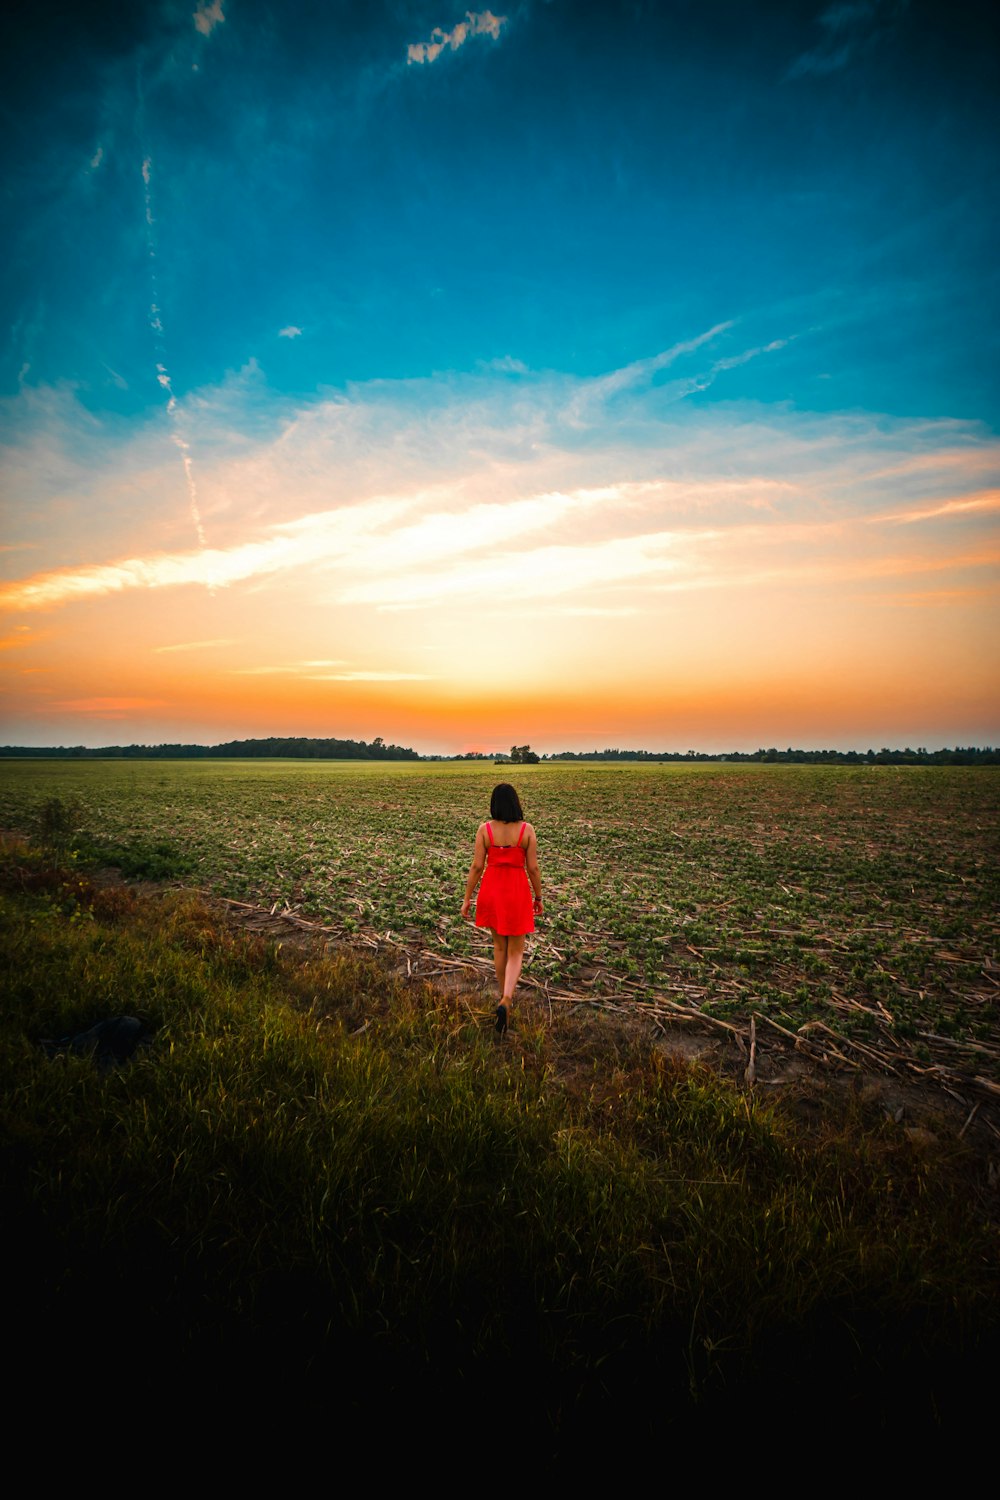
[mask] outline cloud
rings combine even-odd
[[[354,671],[345,673],[311,676],[308,680],[314,681],[347,682],[381,682],[428,681],[435,680],[426,674],[418,673],[383,671]]]
[[[235,639],[229,638],[214,639],[158,646],[153,648],[158,654],[201,650],[220,647],[227,647],[239,644]]]
[[[575,390],[566,409],[567,421],[588,423],[594,419],[594,409],[623,394],[652,384],[659,373],[685,357],[694,354],[736,326],[732,319],[715,325],[696,337],[682,341],[653,356],[637,360],[610,372],[585,379]],[[776,352],[786,347],[798,335],[791,335],[716,360],[696,373],[659,384],[661,395],[667,400],[678,401],[709,388],[720,373],[739,367],[762,355]]]
[[[507,374],[527,375],[529,371],[528,366],[520,360],[509,355],[481,363],[481,368]]]
[[[715,362],[711,368],[711,374],[739,367],[762,354],[775,352],[788,346],[789,338],[772,340],[768,344],[747,350],[737,355],[724,358]]]
[[[505,609],[517,600],[543,599],[596,587],[603,590],[619,585],[658,578],[682,566],[679,558],[669,555],[677,539],[673,533],[667,532],[590,544],[537,547],[527,553],[512,551],[466,561],[460,569],[423,569],[408,575],[384,575],[371,581],[350,583],[340,597],[349,605],[367,604],[390,609],[435,606],[449,600],[472,600],[502,604]]]
[[[307,672],[320,668],[326,668],[349,665],[346,661],[336,659],[332,660],[306,661],[291,664],[279,665],[266,665],[234,669],[234,675],[290,675],[301,676]]]
[[[703,333],[691,339],[682,341],[654,356],[637,360],[606,374],[592,378],[584,383],[584,398],[604,400],[628,388],[647,383],[661,370],[672,364],[682,356],[695,352],[734,326],[732,321],[726,321],[715,325]]]
[[[216,26],[226,21],[221,0],[201,0],[192,16],[196,30],[201,34],[207,37],[212,33]]]
[[[501,369],[415,381],[374,381],[300,406],[279,402],[244,376],[184,398],[180,415],[204,456],[200,481],[215,545],[192,547],[172,470],[169,422],[161,413],[139,432],[95,419],[70,392],[26,391],[6,402],[6,427],[13,437],[4,464],[33,553],[31,573],[0,582],[0,610],[25,612],[158,593],[165,602],[147,607],[158,623],[146,653],[184,653],[248,641],[255,647],[240,675],[362,682],[354,673],[425,665],[407,656],[424,626],[389,629],[395,612],[448,612],[455,629],[472,631],[481,611],[523,607],[585,622],[643,612],[657,594],[723,587],[822,582],[920,573],[935,556],[945,569],[983,567],[997,512],[1000,445],[986,430],[953,419],[904,421],[863,413],[808,413],[744,401],[693,408],[652,378],[681,358],[704,360],[689,382],[780,349],[786,340],[764,340],[741,352],[706,358],[710,341],[731,325],[717,324],[707,332],[594,379],[540,371],[512,382]],[[271,666],[262,608],[249,591],[264,590],[330,622],[322,645],[343,644],[364,617],[383,645],[365,654],[364,664],[301,654],[318,646],[304,635]],[[170,642],[177,589],[217,591],[202,626],[193,624],[197,596],[183,604],[192,641]],[[137,494],[152,521],[144,537],[135,528]],[[8,576],[20,555],[7,553]]]
[[[103,146],[99,146],[90,161],[90,165],[91,169],[96,170],[101,164],[104,154]]]
[[[823,33],[816,47],[798,56],[791,64],[786,74],[788,80],[814,75],[825,76],[843,69],[860,54],[869,49],[892,30],[907,9],[909,0],[844,0],[827,8],[817,19]]]
[[[891,513],[881,517],[872,518],[886,523],[909,524],[931,520],[944,516],[975,512],[987,512],[1000,511],[1000,490],[993,489],[977,494],[964,496],[959,499],[949,499],[935,505],[915,509],[899,513]]]
[[[796,335],[787,338],[771,340],[768,344],[745,350],[738,354],[718,359],[705,369],[692,376],[676,379],[662,386],[662,395],[670,401],[680,401],[688,396],[704,392],[714,383],[718,375],[737,368],[762,355],[778,351],[786,347]]]
[[[319,660],[277,665],[269,665],[234,669],[234,675],[263,676],[279,675],[293,677],[304,681],[323,682],[393,682],[434,680],[426,674],[392,670],[352,670],[336,672],[317,670],[349,666],[349,662],[341,660]]]
[[[438,26],[432,29],[430,41],[409,44],[407,48],[407,64],[425,64],[434,62],[446,49],[457,51],[472,36],[488,36],[495,41],[499,38],[501,28],[507,24],[507,16],[496,16],[490,11],[476,13],[470,11],[466,13],[465,19],[456,24],[451,33]]]
[[[282,338],[294,339],[302,334],[302,329],[294,325],[289,325],[279,330],[278,336]]]
[[[129,390],[128,381],[104,361],[102,360],[101,365],[107,371],[112,383],[120,390]]]

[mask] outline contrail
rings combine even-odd
[[[201,515],[190,447],[182,432],[178,406],[165,360],[164,331],[158,299],[155,264],[156,254],[155,222],[152,207],[152,161],[150,155],[145,155],[142,164],[147,244],[150,268],[151,301],[149,315],[149,323],[154,336],[157,381],[168,397],[166,410],[171,423],[171,439],[179,451],[184,471],[191,516],[199,546],[204,549],[207,544]]]

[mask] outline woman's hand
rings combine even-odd
[[[544,905],[542,897],[533,897],[533,911],[535,915],[542,915],[544,912]]]
[[[471,898],[465,898],[463,901],[460,915],[462,919],[467,919],[470,913]]]

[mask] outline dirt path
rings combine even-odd
[[[595,1049],[612,1055],[637,1037],[651,1039],[669,1055],[705,1065],[741,1085],[768,1092],[807,1127],[850,1096],[872,1115],[886,1117],[916,1146],[932,1150],[945,1142],[964,1141],[982,1161],[985,1180],[1000,1198],[1000,1089],[989,1080],[961,1074],[939,1062],[926,1063],[901,1051],[892,1059],[814,1023],[796,1035],[762,1016],[743,1028],[707,1016],[665,998],[653,1004],[555,989],[535,981],[527,970],[518,993],[518,1010],[551,1024],[554,1033],[550,1062],[570,1087],[578,1075],[592,1083]],[[371,952],[400,978],[469,997],[488,1023],[495,1000],[492,961],[455,957],[407,942],[393,933],[346,934],[276,905],[269,909],[199,891],[200,897],[219,910],[230,927],[309,953],[347,948]],[[516,1017],[509,1044],[517,1047]]]

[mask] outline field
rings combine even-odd
[[[840,1434],[916,1435],[922,1462],[935,1432],[963,1442],[984,1431],[1000,1337],[997,1295],[996,810],[1000,773],[980,770],[544,766],[517,773],[538,836],[547,903],[511,1031],[499,1046],[492,1035],[484,937],[457,919],[474,830],[497,772],[490,767],[32,762],[3,765],[0,855],[0,1186],[12,1283],[29,1314],[10,1335],[9,1362],[32,1404],[60,1369],[87,1372],[72,1400],[88,1435],[119,1399],[122,1371],[139,1372],[143,1411],[176,1413],[180,1391],[195,1424],[246,1419],[254,1455],[272,1434],[285,1458],[290,1432],[328,1454],[350,1443],[405,1468],[435,1431],[451,1456],[523,1464],[528,1424],[539,1473],[590,1479],[670,1437],[734,1441],[740,1457],[769,1432],[814,1432],[817,1413]],[[125,1011],[141,1022],[147,1044],[124,1067],[57,1043]],[[788,1062],[788,1088],[750,1087],[752,1041]],[[720,1039],[721,1070],[684,1059],[673,1044],[686,1032]],[[130,889],[102,868],[113,861],[137,881]],[[906,1110],[887,1109],[888,1090],[906,1091]]]
[[[280,762],[47,762],[0,764],[0,826],[30,831],[46,801],[79,802],[79,826],[91,853],[121,863],[130,873],[174,876],[187,885],[270,910],[408,960],[408,970],[430,977],[466,965],[489,969],[483,935],[457,918],[474,835],[496,778],[513,773],[538,836],[547,911],[529,948],[524,978],[556,1007],[577,1002],[639,1008],[664,1025],[690,1019],[744,1033],[752,1016],[760,1034],[814,1056],[935,1081],[963,1098],[989,1099],[1000,1092],[997,943],[1000,884],[1000,771],[987,768],[712,765],[614,766],[554,764],[503,771],[488,766]]]

